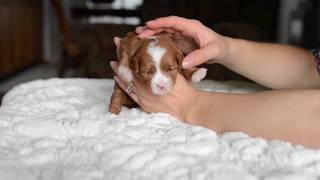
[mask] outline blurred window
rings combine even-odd
[[[138,10],[143,3],[143,0],[88,0],[86,3],[86,8],[90,9],[101,10],[121,10],[123,11]],[[140,17],[136,16],[128,17],[124,17],[109,15],[104,15],[100,16],[92,16],[88,17],[88,22],[91,24],[119,24],[134,25],[138,25],[142,22],[141,21]]]

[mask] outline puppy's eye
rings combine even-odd
[[[177,70],[177,67],[168,67],[168,70],[169,72],[173,72]]]
[[[142,73],[146,74],[151,75],[155,72],[151,69],[149,70],[147,70]]]

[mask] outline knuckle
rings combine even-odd
[[[191,19],[190,22],[195,25],[202,25],[202,24],[199,20],[193,19]]]
[[[167,22],[167,23],[171,24],[175,24],[177,21],[179,17],[178,17],[174,15],[170,15],[172,16],[168,16],[166,20]]]
[[[177,19],[178,17],[179,16],[171,15],[168,17],[171,19]]]

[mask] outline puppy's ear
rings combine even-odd
[[[182,62],[184,58],[184,56],[183,52],[178,49],[176,51],[176,57],[178,65],[178,68],[179,72],[182,72]]]
[[[182,62],[185,56],[191,52],[199,48],[199,47],[195,41],[193,39],[187,38],[181,35],[166,34],[166,36],[170,38],[171,43],[172,43],[174,48],[176,52],[176,56],[179,67],[179,71],[182,72]]]
[[[131,33],[127,33],[126,37],[125,37],[117,44],[120,44],[118,51],[119,63],[126,66],[130,63],[131,59],[134,55],[138,49],[141,45],[142,44],[142,40],[138,38],[137,34],[130,32]],[[114,40],[115,42],[116,44],[116,40]]]
[[[128,33],[126,38],[127,38],[128,43],[127,44],[128,53],[129,58],[133,57],[134,55],[140,47],[142,43],[142,41],[138,36],[136,33],[131,32],[129,33]]]
[[[195,50],[200,48],[199,47],[198,44],[193,39],[185,37],[181,35],[170,35],[170,39],[171,38],[173,42],[180,51],[183,52],[184,55],[186,55]]]
[[[130,62],[130,68],[133,72],[134,73],[136,74],[139,73],[140,69],[139,68],[139,59],[135,56],[133,56],[131,61]]]

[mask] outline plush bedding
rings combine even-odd
[[[5,95],[0,110],[0,179],[8,180],[12,179],[31,180],[40,179],[57,180],[108,179],[112,180],[123,179],[200,179],[223,179],[252,180],[261,179],[265,180],[284,179],[320,179],[320,151],[310,149],[280,141],[267,141],[261,138],[251,138],[241,132],[231,132],[220,135],[209,129],[185,124],[166,114],[157,113],[153,114],[147,114],[138,109],[125,109],[117,116],[106,112],[108,103],[113,87],[113,81],[109,80],[69,79],[51,79],[49,80],[39,80],[17,86]],[[235,92],[240,93],[253,92],[263,89],[255,85],[235,82],[227,83],[221,83],[213,81],[206,81],[199,84],[200,88],[211,91]]]

